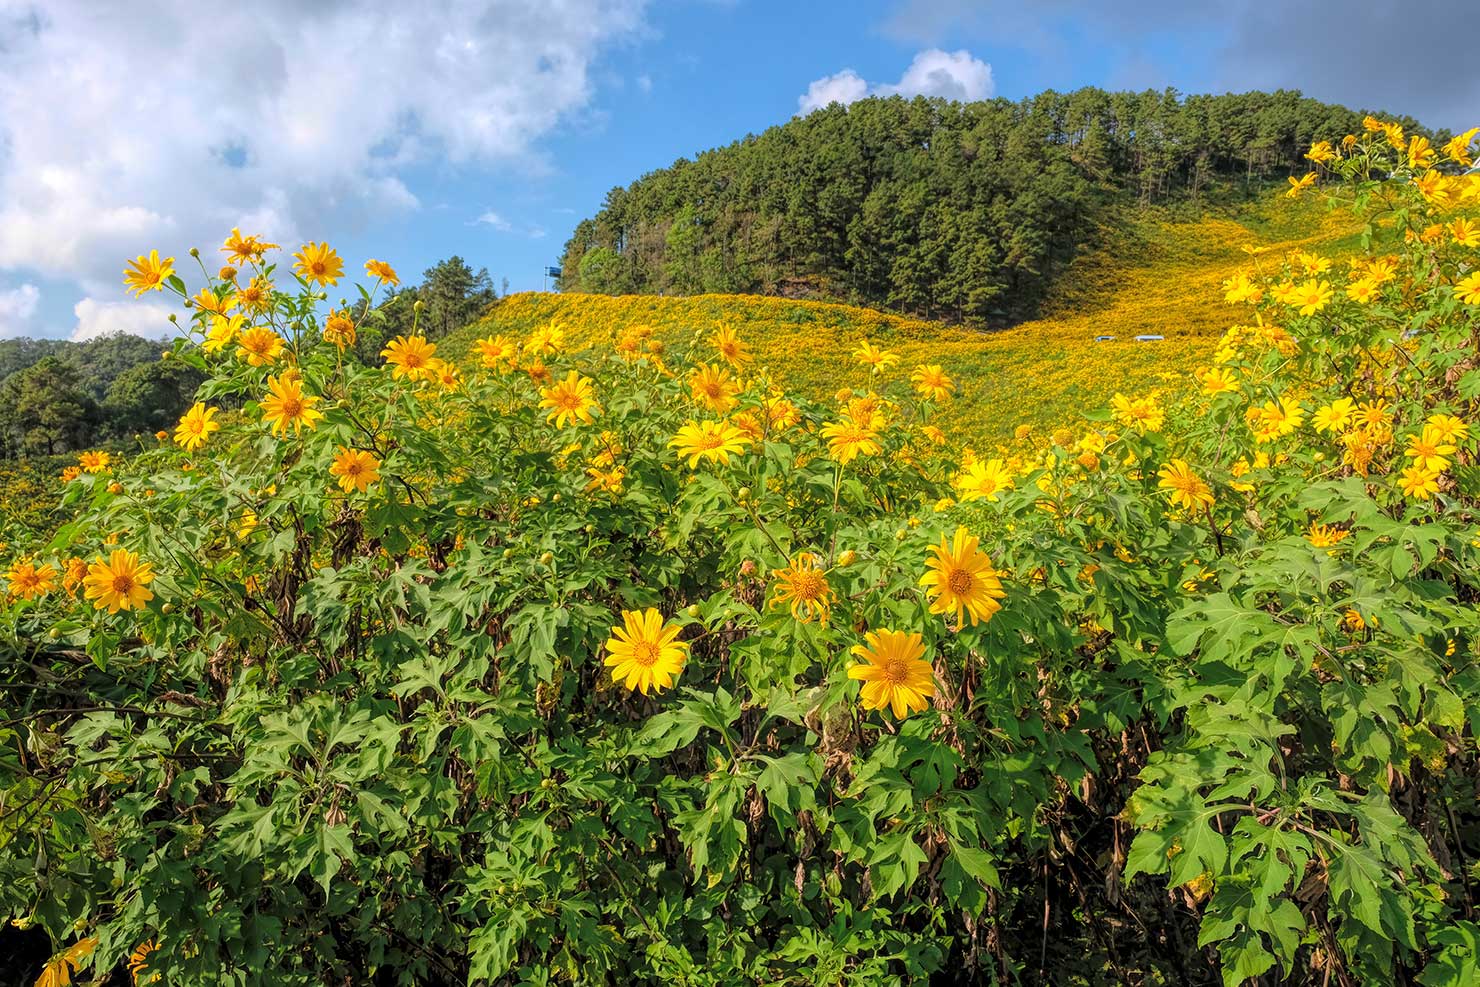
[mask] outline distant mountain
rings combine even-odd
[[[1208,203],[1237,203],[1311,167],[1304,154],[1312,142],[1359,131],[1365,113],[1308,99],[1293,91],[1181,97],[1176,91],[1129,93],[1084,89],[1066,94],[1049,91],[1018,103],[1002,99],[962,104],[937,99],[889,97],[831,106],[650,174],[609,193],[603,208],[573,231],[562,260],[561,290],[615,294],[757,293],[838,301],[981,327],[1011,324],[1034,316],[1068,262],[1106,227],[1118,225],[1123,212],[1155,204],[1186,204],[1195,216]],[[1411,131],[1427,133],[1415,120],[1398,118]]]

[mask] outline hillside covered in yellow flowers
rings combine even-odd
[[[819,399],[859,382],[852,353],[865,338],[898,354],[901,362],[883,374],[906,377],[917,364],[941,364],[959,385],[957,399],[940,424],[959,438],[982,446],[1009,438],[1019,425],[1043,426],[1107,404],[1114,392],[1139,393],[1168,387],[1208,360],[1219,337],[1240,311],[1223,302],[1223,283],[1268,255],[1276,265],[1288,253],[1318,249],[1336,258],[1356,247],[1357,227],[1348,213],[1327,213],[1318,203],[1268,203],[1185,222],[1166,212],[1137,213],[1123,227],[1102,231],[1101,246],[1077,259],[1041,318],[996,332],[977,331],[844,305],[765,296],[712,294],[683,297],[524,292],[508,296],[491,307],[483,319],[453,334],[439,349],[461,365],[477,338],[499,333],[521,338],[539,326],[558,323],[574,348],[610,346],[630,328],[647,325],[666,346],[682,346],[722,325],[731,326],[756,354],[758,372]],[[1161,335],[1160,342],[1135,342],[1136,335]]]

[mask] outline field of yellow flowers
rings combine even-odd
[[[512,298],[460,342],[397,335],[365,362],[354,344],[379,333],[375,296],[398,279],[392,264],[368,259],[355,305],[325,303],[350,278],[328,243],[285,249],[234,229],[194,293],[170,257],[141,253],[124,272],[129,288],[191,302],[170,356],[208,372],[193,408],[135,457],[86,452],[61,478],[61,519],[7,545],[0,626],[0,946],[40,984],[522,984],[1258,983],[1471,985],[1479,979],[1480,475],[1480,175],[1470,173],[1479,127],[1441,146],[1370,117],[1362,133],[1314,146],[1287,199],[1319,197],[1358,217],[1317,241],[1245,244],[1218,223],[1165,228],[1160,278],[1101,259],[1080,272],[1099,308],[987,338],[795,302]],[[1109,326],[1163,330],[1162,348],[1096,347],[1082,336]],[[1037,417],[997,451],[997,422],[1020,411]]]
[[[958,385],[951,412],[940,424],[952,438],[989,447],[1010,441],[1019,425],[1041,430],[1107,401],[1118,390],[1166,390],[1209,359],[1232,314],[1221,285],[1248,266],[1252,249],[1277,258],[1298,250],[1318,250],[1335,259],[1352,253],[1361,224],[1348,214],[1305,203],[1244,208],[1233,219],[1211,216],[1192,223],[1154,214],[1103,234],[1103,246],[1077,259],[1049,315],[1001,332],[979,332],[842,305],[759,296],[712,295],[680,297],[521,293],[502,299],[483,320],[453,335],[441,349],[456,358],[469,354],[477,337],[500,333],[519,337],[547,323],[561,326],[573,348],[612,346],[624,332],[648,328],[666,345],[688,345],[695,338],[728,326],[749,341],[757,360],[778,382],[818,400],[859,382],[847,355],[866,339],[899,355],[899,364],[881,368],[876,381],[918,364],[950,365]],[[1137,343],[1136,335],[1162,335],[1162,342]]]

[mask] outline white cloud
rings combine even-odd
[[[271,0],[215,10],[206,18],[195,0],[160,0],[145,18],[123,5],[71,0],[0,0],[0,270],[36,271],[75,281],[98,302],[120,296],[123,260],[151,247],[183,260],[190,245],[211,253],[232,225],[286,245],[356,227],[370,217],[417,208],[417,197],[403,179],[414,165],[530,167],[534,142],[585,108],[593,95],[592,66],[607,45],[638,33],[646,0],[506,0],[494,6],[477,0],[322,2]]]
[[[846,105],[871,95],[886,96],[898,94],[908,98],[920,95],[963,101],[989,99],[996,91],[990,64],[976,58],[964,50],[953,52],[932,48],[917,53],[898,83],[879,83],[870,85],[851,68],[813,81],[805,94],[798,98],[799,112],[804,114],[836,102]]]
[[[128,333],[148,338],[162,338],[174,336],[175,330],[168,321],[169,315],[174,311],[172,307],[155,303],[124,301],[120,302],[102,301],[87,296],[75,304],[73,312],[78,320],[70,338],[75,341],[81,341],[115,333]]]
[[[31,317],[35,314],[40,298],[40,291],[33,283],[23,283],[16,288],[0,292],[0,338],[8,338],[27,334]]]
[[[505,219],[496,212],[489,210],[480,215],[474,222],[475,226],[477,224],[487,225],[500,232],[507,232],[512,230],[512,225]]]
[[[807,92],[798,98],[799,113],[805,114],[836,102],[846,105],[866,97],[869,88],[867,82],[852,69],[845,69],[838,73],[815,80],[809,86]]]

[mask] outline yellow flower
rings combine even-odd
[[[304,394],[301,380],[294,374],[286,373],[279,377],[269,376],[268,381],[269,394],[262,399],[261,404],[264,421],[269,423],[274,434],[284,435],[291,425],[295,435],[305,426],[312,430],[323,414],[313,407],[320,401],[318,397]]]
[[[608,469],[603,469],[597,466],[587,467],[587,473],[591,478],[586,487],[586,491],[602,490],[616,495],[621,492],[626,473],[625,467],[615,466]]]
[[[1249,277],[1248,273],[1240,272],[1222,283],[1225,300],[1230,303],[1238,303],[1242,302],[1257,303],[1262,299],[1263,291],[1261,287]]]
[[[1174,459],[1158,471],[1160,489],[1167,491],[1173,504],[1191,511],[1211,506],[1215,500],[1208,484],[1195,474],[1187,463],[1180,459]]]
[[[710,338],[710,343],[724,360],[738,369],[742,367],[751,360],[751,355],[746,345],[739,340],[733,326],[723,325]]]
[[[861,363],[870,367],[876,373],[885,370],[899,362],[898,354],[873,346],[869,340],[864,340],[853,352],[853,356]]]
[[[246,320],[246,316],[238,314],[228,317],[217,315],[212,318],[212,326],[202,344],[202,349],[207,353],[218,353],[230,345],[240,331]]]
[[[943,431],[935,425],[921,425],[921,431],[928,441],[936,445],[944,445],[946,441],[946,437]]]
[[[421,336],[398,336],[382,350],[380,354],[392,368],[393,379],[409,378],[413,380],[430,377],[433,372],[432,363],[436,347]]]
[[[123,610],[140,609],[155,595],[145,587],[154,579],[151,564],[139,562],[138,554],[122,549],[115,549],[107,561],[99,556],[89,567],[88,574],[83,581],[86,599],[93,600],[96,609],[107,608],[111,614]]]
[[[1438,171],[1428,171],[1413,180],[1413,183],[1428,202],[1439,208],[1448,208],[1460,190],[1456,180]],[[1443,224],[1436,224],[1425,231],[1423,239],[1427,242],[1442,236]]]
[[[69,987],[73,982],[72,977],[81,961],[93,952],[97,944],[96,937],[87,937],[79,941],[63,952],[55,956],[46,963],[36,983],[36,987]]]
[[[1480,246],[1480,222],[1470,219],[1460,218],[1453,221],[1450,225],[1450,230],[1456,244],[1467,247],[1473,247]]]
[[[370,258],[364,265],[367,275],[392,286],[397,286],[399,282],[398,275],[388,263]]]
[[[1330,259],[1313,252],[1297,251],[1292,258],[1292,265],[1299,268],[1308,275],[1316,275],[1327,272],[1333,264]]]
[[[272,298],[273,284],[265,277],[258,276],[253,278],[247,286],[240,289],[233,298],[233,304],[241,307],[250,312],[259,314],[267,310],[270,306]]]
[[[330,474],[338,478],[337,483],[345,493],[356,492],[362,493],[380,479],[379,471],[380,461],[370,452],[341,446],[330,467]]]
[[[295,262],[294,269],[300,276],[321,286],[335,285],[343,274],[343,261],[327,243],[314,244],[310,242],[293,255]]]
[[[1027,424],[1020,424],[1014,430],[1014,438],[1020,441],[1027,439],[1032,433],[1032,426]]]
[[[1281,398],[1278,403],[1269,400],[1262,406],[1251,406],[1245,413],[1246,421],[1258,443],[1266,443],[1293,433],[1304,421],[1304,412],[1296,400]]]
[[[201,402],[196,402],[179,421],[173,440],[187,451],[194,451],[204,445],[213,432],[220,430],[221,425],[213,419],[219,410],[213,407],[208,408]]]
[[[55,590],[57,573],[56,569],[48,563],[38,567],[31,561],[15,561],[4,575],[9,583],[9,594],[24,599],[33,599]]]
[[[194,306],[203,312],[215,315],[225,315],[234,305],[234,296],[219,296],[209,288],[202,288],[198,293],[187,301],[187,307]]]
[[[996,502],[998,493],[1012,489],[1014,482],[1012,474],[1004,465],[1002,459],[992,458],[985,462],[973,462],[962,471],[955,479],[954,484],[963,502],[968,502],[981,498]]]
[[[1333,526],[1313,523],[1305,537],[1313,547],[1320,548],[1331,548],[1350,536],[1350,532]]]
[[[648,694],[650,689],[659,692],[671,686],[683,669],[688,653],[688,645],[676,639],[682,628],[676,625],[665,625],[661,613],[653,607],[642,611],[622,611],[623,626],[614,626],[607,642],[604,665],[612,670],[613,679],[631,690]]]
[[[524,352],[540,356],[556,353],[563,348],[565,341],[565,331],[557,325],[552,323],[534,331],[524,345]]]
[[[936,691],[932,666],[923,658],[925,651],[921,634],[887,629],[866,633],[867,646],[855,645],[850,651],[864,662],[850,665],[847,677],[864,682],[860,692],[860,700],[866,709],[879,710],[890,708],[897,719],[903,719],[912,712],[928,709],[929,699]]]
[[[1445,414],[1436,414],[1429,417],[1426,424],[1434,428],[1445,443],[1457,443],[1468,439],[1470,434],[1467,424],[1457,417]]]
[[[669,445],[675,448],[680,458],[688,457],[688,468],[695,468],[701,458],[728,464],[730,454],[743,454],[749,439],[741,430],[724,421],[691,422],[682,427]]]
[[[1209,396],[1238,391],[1238,379],[1235,373],[1216,367],[1201,370],[1197,376],[1202,385],[1202,390],[1204,394]]]
[[[600,409],[594,398],[592,380],[581,375],[571,370],[563,380],[541,391],[540,408],[550,409],[546,420],[553,420],[560,429],[572,421],[584,424],[590,424],[595,413],[599,413]]]
[[[108,471],[111,458],[111,454],[105,451],[79,453],[80,468],[87,473],[96,474]]]
[[[832,592],[819,556],[810,552],[800,552],[786,569],[774,569],[771,574],[779,582],[770,606],[789,606],[794,619],[809,623],[814,617],[824,624],[828,621]]]
[[[239,265],[258,262],[268,249],[278,249],[278,244],[264,242],[255,236],[243,236],[235,226],[220,250],[228,254],[228,262]]]
[[[427,377],[436,383],[444,390],[455,390],[460,384],[459,371],[454,363],[437,358],[433,358],[428,364]]]
[[[497,369],[505,365],[511,364],[517,354],[517,346],[514,341],[502,335],[497,335],[477,340],[475,346],[479,353],[484,367],[491,369]]]
[[[126,287],[134,291],[136,297],[141,297],[145,292],[162,290],[165,281],[173,272],[173,257],[160,261],[157,250],[151,250],[148,256],[140,255],[135,260],[128,262],[129,266],[124,270],[124,282]]]
[[[1339,432],[1344,431],[1354,414],[1354,402],[1349,398],[1339,398],[1329,404],[1318,409],[1312,417],[1312,422],[1317,432],[1322,433],[1333,431]]]
[[[1112,398],[1112,408],[1117,421],[1124,427],[1135,428],[1147,432],[1159,432],[1164,424],[1165,412],[1154,397],[1137,398],[1133,399],[1117,392]]]
[[[830,456],[841,465],[845,465],[860,455],[870,456],[878,454],[882,449],[877,432],[871,423],[860,423],[844,415],[838,423],[824,423],[821,433],[828,441]]]
[[[1303,192],[1314,184],[1318,176],[1316,172],[1309,172],[1298,179],[1291,177],[1287,179],[1290,187],[1286,193],[1287,197],[1292,198],[1298,198]]]
[[[282,352],[284,344],[282,338],[270,328],[260,326],[249,328],[237,337],[238,354],[253,366],[270,365],[278,359]]]
[[[349,310],[335,311],[326,319],[323,330],[323,339],[332,344],[341,352],[355,343],[357,335],[355,326]]]
[[[728,370],[712,364],[702,364],[690,375],[689,382],[690,390],[694,400],[719,414],[725,414],[737,404],[736,396],[739,392],[738,383],[733,380]]]
[[[238,520],[237,538],[244,540],[257,528],[259,522],[258,517],[254,511],[250,510],[244,510]]]
[[[1380,287],[1372,278],[1362,278],[1347,286],[1345,290],[1347,297],[1359,304],[1366,305],[1377,299],[1380,295]]]
[[[131,953],[127,962],[127,966],[135,987],[146,987],[161,980],[162,974],[157,971],[148,971],[148,956],[158,949],[155,941],[151,939],[137,946]]]
[[[1419,434],[1410,437],[1406,455],[1414,461],[1414,465],[1437,473],[1449,467],[1450,459],[1456,451],[1456,446],[1446,441],[1441,430],[1431,425],[1425,425]]]
[[[1312,144],[1305,157],[1317,163],[1321,164],[1336,160],[1339,156],[1328,140],[1322,140]]]
[[[1480,269],[1469,274],[1455,285],[1455,293],[1461,302],[1470,305],[1480,305]]]
[[[1431,167],[1435,161],[1436,153],[1430,142],[1424,136],[1414,136],[1408,144],[1408,162],[1411,169],[1422,169]]]
[[[923,397],[934,402],[943,402],[949,399],[955,390],[955,383],[943,370],[940,364],[921,364],[913,371],[911,378],[914,388]]]
[[[1473,162],[1469,152],[1469,148],[1478,133],[1480,135],[1480,128],[1472,128],[1455,136],[1444,145],[1443,153],[1453,161],[1466,167]]]
[[[1387,436],[1391,432],[1393,421],[1391,408],[1386,401],[1380,399],[1374,402],[1362,402],[1358,407],[1355,422],[1368,434],[1374,436]]]
[[[62,587],[69,595],[73,595],[76,587],[82,584],[88,573],[88,563],[80,557],[73,556],[66,560],[62,575]]]
[[[979,621],[986,622],[1002,607],[998,601],[1006,597],[998,573],[993,566],[989,557],[978,550],[979,540],[962,525],[955,532],[953,542],[948,542],[943,535],[940,544],[928,547],[932,557],[926,559],[927,571],[918,582],[926,588],[931,613],[946,614],[954,611],[958,628],[963,625],[967,615],[974,627]]]
[[[1331,300],[1333,293],[1331,285],[1326,281],[1313,279],[1300,284],[1295,290],[1291,305],[1298,307],[1301,315],[1306,316],[1312,315],[1324,308]]]
[[[63,469],[60,475],[60,479],[63,484],[69,483],[78,478],[81,474],[81,468],[78,466],[68,466]]]
[[[1438,483],[1439,473],[1415,463],[1404,470],[1400,478],[1400,485],[1405,495],[1418,500],[1426,500],[1438,493],[1439,487]]]

